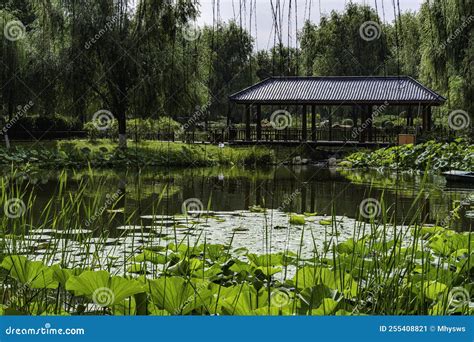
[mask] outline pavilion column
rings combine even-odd
[[[426,106],[422,106],[422,131],[425,132],[428,130],[428,108],[430,108]]]
[[[353,122],[353,127],[357,127],[357,123],[358,117],[357,119],[358,113],[359,108],[356,106],[352,106],[351,114],[351,118]]]
[[[368,115],[367,121],[368,139],[369,143],[373,141],[373,107],[374,106],[370,105],[368,106],[367,107],[367,117]]]
[[[413,126],[413,110],[412,106],[408,106],[407,110],[406,125],[408,127]]]
[[[332,119],[333,119],[332,117],[331,106],[327,106],[328,119],[329,129],[329,136],[328,140],[331,141],[332,141],[332,123],[333,122]]]
[[[262,135],[261,116],[261,106],[262,105],[258,104],[256,109],[257,111],[257,141],[259,141],[262,139]]]
[[[317,106],[313,105],[311,107],[311,135],[312,141],[316,141],[317,140],[316,133],[316,107]]]
[[[247,141],[251,141],[251,125],[250,127],[251,121],[251,105],[247,104],[246,103],[245,110],[245,140]]]
[[[231,103],[230,100],[227,106],[227,112],[226,123],[227,129],[230,125],[230,121],[231,109]]]
[[[426,130],[426,110],[425,106],[422,106],[421,109],[421,128],[424,133]]]
[[[430,131],[431,131],[432,127],[432,110],[431,106],[427,106],[426,110],[427,114],[427,130]]]
[[[305,105],[303,105],[302,110],[302,140],[305,141],[307,140],[307,106]]]
[[[365,142],[367,139],[367,117],[368,119],[367,111],[367,107],[365,106],[363,106],[360,112],[361,114],[361,124],[359,136],[359,142]]]

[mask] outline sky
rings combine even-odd
[[[213,8],[217,16],[216,4],[219,3],[219,10],[221,21],[227,21],[234,18],[240,24],[240,2],[242,5],[242,26],[249,30],[254,37],[257,50],[272,48],[274,35],[273,28],[273,20],[271,3],[276,4],[278,0],[200,0],[200,16],[198,19],[198,25],[213,24]],[[284,28],[288,27],[288,15],[291,2],[291,13],[290,46],[296,46],[296,25],[300,30],[305,20],[310,19],[312,22],[319,23],[321,15],[328,14],[333,10],[342,12],[348,0],[280,0],[282,16],[282,22],[283,30],[282,34],[285,45],[288,40],[288,31]],[[366,4],[374,8],[377,5],[378,12],[382,20],[389,22],[393,21],[394,17],[393,0],[353,0],[352,3]],[[418,11],[423,0],[396,0],[399,2],[401,11]],[[251,28],[250,30],[250,15],[252,15]],[[295,14],[297,8],[297,17]]]

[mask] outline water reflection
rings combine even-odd
[[[97,197],[97,188],[95,184],[102,184],[104,196],[119,191],[125,194],[115,207],[124,208],[123,214],[117,213],[117,225],[125,224],[124,217],[133,218],[127,223],[142,224],[141,216],[153,214],[173,215],[182,213],[182,203],[188,198],[197,198],[203,203],[204,209],[215,211],[246,210],[253,206],[263,207],[301,213],[307,212],[328,215],[346,216],[350,218],[359,218],[359,205],[365,198],[373,198],[379,200],[387,218],[393,220],[398,224],[408,224],[413,221],[431,223],[439,222],[449,216],[451,211],[458,206],[460,201],[474,194],[472,185],[454,187],[448,186],[442,176],[407,173],[327,169],[311,166],[289,167],[282,166],[271,168],[246,169],[237,167],[226,168],[157,169],[135,170],[117,170],[71,171],[67,173],[68,189],[72,195],[81,183],[90,186],[90,197]],[[57,189],[59,183],[58,172],[38,172],[33,174],[29,173],[25,179],[36,186],[27,188],[37,197],[33,210],[39,213]],[[468,230],[472,222],[466,219],[456,224]]]

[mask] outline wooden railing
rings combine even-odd
[[[250,137],[247,136],[247,129],[244,127],[220,128],[213,128],[206,131],[200,130],[180,132],[166,131],[159,131],[154,133],[136,136],[133,131],[129,132],[129,139],[140,140],[179,141],[190,143],[209,143],[232,142],[287,142],[316,141],[361,142],[396,143],[398,139],[398,134],[416,133],[406,128],[392,128],[388,129],[374,128],[361,131],[356,128],[338,127],[328,128],[330,127],[317,127],[314,132],[310,129],[306,129],[306,139],[303,139],[303,130],[300,128],[288,128],[281,130],[271,128],[263,127],[260,134],[260,139],[257,139],[257,131],[256,127],[252,126],[249,131]],[[45,139],[85,138],[88,133],[84,131],[66,132],[50,131],[30,132],[26,134],[11,133],[10,139],[16,140]],[[116,138],[113,136],[106,136],[109,138]]]
[[[382,129],[374,128],[361,131],[356,128],[317,128],[314,132],[308,128],[306,131],[306,139],[303,138],[304,134],[302,128],[289,128],[281,130],[266,128],[262,128],[259,140],[257,131],[253,126],[248,133],[246,128],[230,128],[210,129],[206,131],[188,131],[179,133],[167,132],[158,132],[155,139],[166,141],[181,141],[190,143],[199,142],[217,143],[222,142],[276,142],[315,141],[345,141],[363,142],[396,143],[398,134],[406,133],[404,129]]]

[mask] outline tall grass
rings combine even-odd
[[[416,202],[411,209],[421,214],[406,226],[396,226],[381,198],[381,217],[355,220],[351,239],[340,240],[339,218],[333,213],[324,237],[323,248],[318,248],[318,238],[307,224],[302,226],[299,248],[276,253],[272,250],[272,224],[270,211],[266,213],[262,239],[266,248],[264,255],[255,255],[244,249],[233,248],[233,236],[224,244],[210,244],[198,226],[213,215],[209,212],[212,202],[208,203],[206,212],[198,218],[176,217],[186,222],[190,235],[179,238],[180,222],[165,228],[168,213],[159,211],[159,203],[166,195],[166,187],[151,208],[142,208],[154,218],[151,225],[144,222],[139,209],[130,210],[126,202],[126,188],[123,184],[113,191],[90,168],[89,175],[81,178],[77,184],[71,184],[67,172],[61,173],[54,194],[39,213],[30,209],[39,207],[34,192],[42,190],[28,182],[7,182],[3,179],[1,185],[0,203],[2,207],[13,198],[25,204],[20,215],[1,215],[1,273],[2,312],[28,314],[164,314],[305,315],[328,314],[350,315],[371,314],[470,314],[469,297],[472,293],[473,245],[471,232],[458,233],[439,226],[427,226],[423,221],[420,206]],[[138,289],[120,301],[99,307],[93,292],[80,291],[72,285],[72,279],[86,275],[88,270],[96,272],[107,271],[106,284],[112,288],[114,281],[126,281],[129,289]],[[306,230],[311,230],[314,248],[311,257],[302,252]],[[99,289],[104,288],[94,274],[90,280]],[[116,238],[122,238],[124,245],[118,246]],[[39,235],[48,236],[39,240],[30,238]],[[46,286],[50,276],[55,285]],[[288,224],[288,231],[296,228]],[[124,229],[116,230],[118,224]]]

